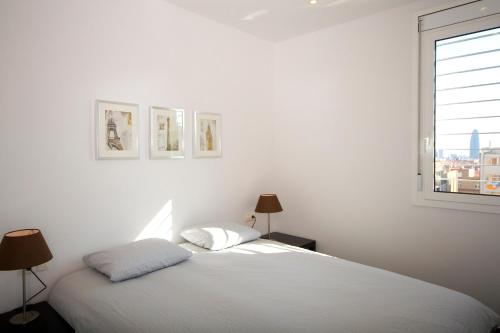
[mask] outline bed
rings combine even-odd
[[[49,296],[49,302],[77,332],[152,332],[211,332],[215,333],[236,332],[304,332],[443,333],[487,333],[499,323],[499,315],[469,296],[435,285],[380,269],[290,246],[270,240],[260,239],[220,251],[208,251],[188,243],[181,245],[195,253],[190,259],[177,265],[119,283],[113,283],[97,271],[87,268],[63,277],[54,287]]]

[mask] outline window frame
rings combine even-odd
[[[462,193],[434,192],[434,162],[435,154],[434,143],[435,125],[434,92],[435,76],[434,72],[435,68],[435,41],[473,32],[500,27],[500,15],[496,15],[479,18],[466,22],[425,31],[425,36],[420,30],[420,17],[447,9],[454,6],[446,5],[417,13],[413,16],[417,26],[414,30],[413,43],[414,53],[413,65],[413,90],[414,122],[413,174],[416,178],[412,185],[413,191],[413,203],[417,205],[500,214],[500,197]],[[460,1],[454,5],[459,6],[469,3],[471,1]],[[430,70],[424,70],[424,66]]]

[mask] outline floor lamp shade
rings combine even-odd
[[[275,213],[283,211],[282,207],[280,203],[276,194],[262,194],[259,198],[257,205],[255,209],[255,212],[262,213]]]
[[[31,268],[47,262],[53,258],[52,254],[40,230],[38,229],[23,229],[9,232],[5,234],[0,244],[0,271],[15,270],[22,269],[22,293],[23,299],[22,308],[22,312],[15,315],[10,319],[10,324],[20,325],[24,325],[36,319],[40,314],[36,311],[27,311],[27,303],[46,289],[46,285]],[[26,281],[26,271],[30,271],[43,286],[41,290],[29,298],[27,298]]]
[[[40,265],[52,259],[52,254],[40,230],[36,229],[24,229],[9,232],[5,234],[0,245],[0,271],[11,270],[25,269]]]

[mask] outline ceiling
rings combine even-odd
[[[165,0],[168,2],[195,13],[254,35],[263,39],[275,42],[285,40],[303,34],[315,31],[330,26],[368,15],[390,8],[414,2],[416,0]],[[314,5],[309,2],[317,1]]]

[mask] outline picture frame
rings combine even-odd
[[[130,103],[97,100],[95,105],[96,111],[96,155],[97,159],[139,159],[139,105]]]
[[[150,157],[153,159],[177,159],[185,157],[185,113],[183,109],[171,108],[152,106],[150,109]]]
[[[222,115],[215,113],[209,113],[195,112],[193,126],[193,157],[197,158],[214,157],[222,157]]]

